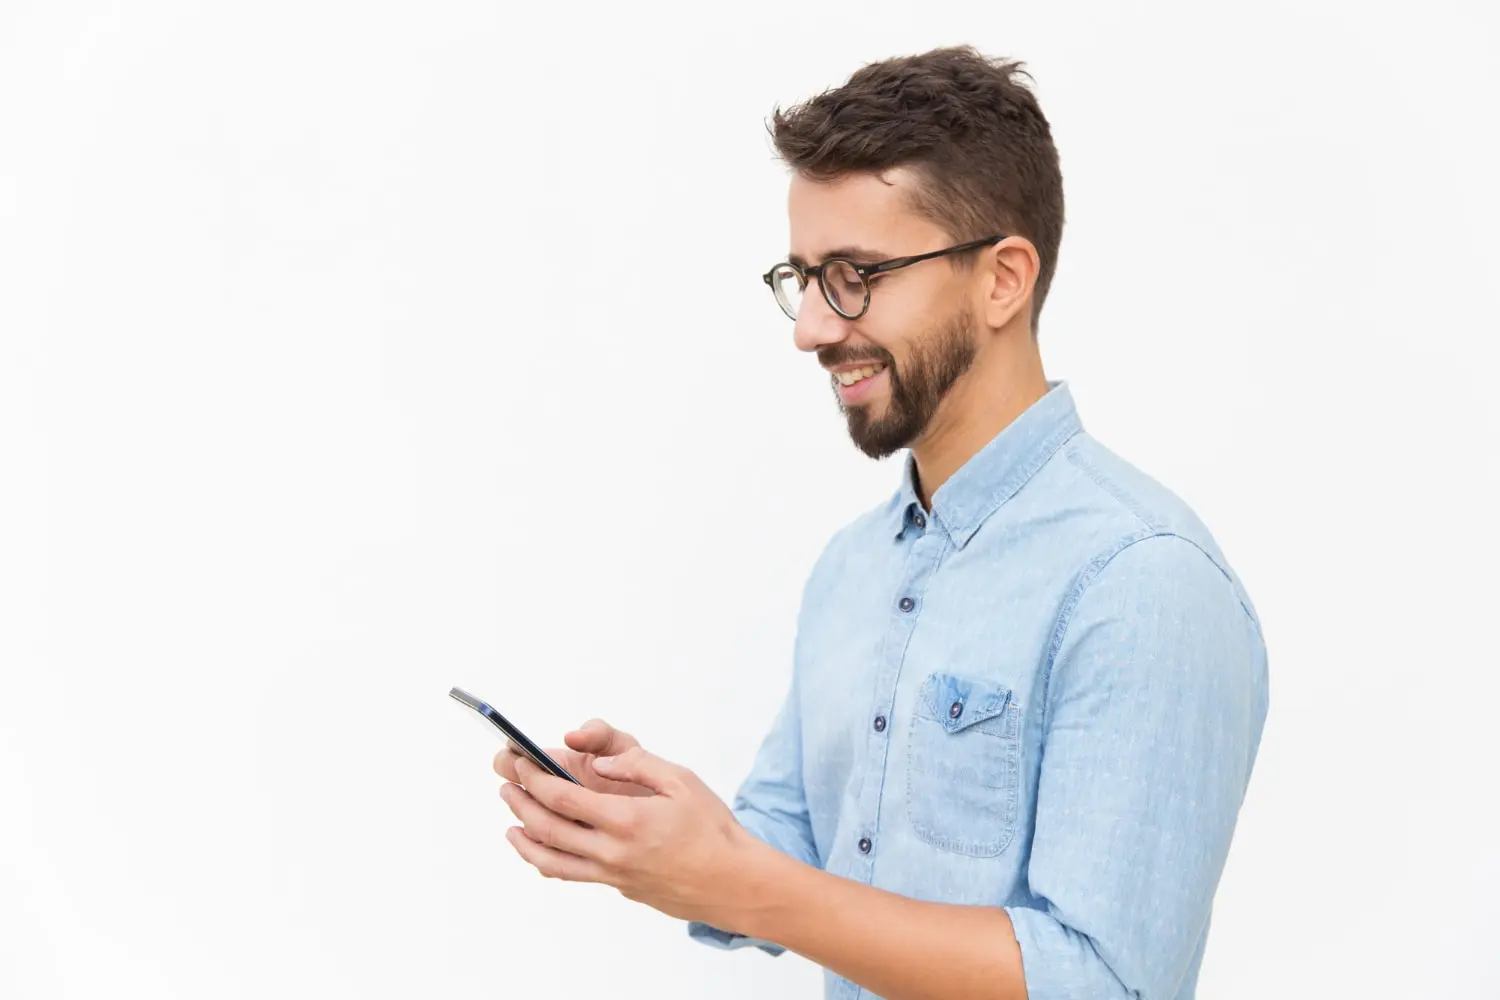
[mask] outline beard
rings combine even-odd
[[[889,398],[884,412],[878,419],[872,415],[869,402],[846,406],[838,396],[836,379],[834,385],[835,397],[847,420],[849,434],[855,445],[870,458],[880,459],[912,444],[925,430],[942,400],[956,382],[971,366],[977,354],[973,319],[967,310],[946,319],[914,341],[910,356],[898,370],[893,357],[884,352],[867,360],[884,361],[889,382]],[[829,366],[867,359],[841,356],[837,348],[820,353],[820,361]]]

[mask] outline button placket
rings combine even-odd
[[[874,703],[870,712],[871,728],[867,732],[865,776],[857,793],[858,825],[854,833],[848,862],[841,874],[873,885],[874,841],[880,834],[884,795],[894,731],[892,712],[908,645],[918,622],[920,601],[947,547],[947,539],[942,533],[934,532],[919,536],[907,551],[896,591],[895,607],[877,654],[879,658]],[[914,510],[911,523],[924,528],[926,518]]]

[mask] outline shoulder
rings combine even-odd
[[[1229,597],[1258,626],[1255,608],[1229,560],[1207,525],[1178,494],[1086,433],[1078,433],[1060,449],[1044,473],[1071,496],[1070,508],[1085,511],[1098,523],[1090,535],[1096,540],[1074,577],[1070,605],[1105,581],[1116,582],[1128,578],[1141,594],[1186,587],[1197,593],[1208,591]]]
[[[1086,433],[1078,433],[1061,448],[1051,464],[1064,466],[1056,472],[1071,476],[1077,489],[1094,491],[1096,501],[1115,515],[1120,524],[1147,534],[1174,535],[1199,543],[1211,558],[1220,559],[1221,555],[1207,527],[1187,503],[1169,488]]]

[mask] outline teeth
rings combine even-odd
[[[836,373],[835,377],[843,386],[848,386],[877,374],[884,369],[885,365],[881,363],[854,370]]]

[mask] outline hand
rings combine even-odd
[[[633,737],[601,720],[594,718],[579,728],[563,735],[567,748],[547,748],[546,753],[593,791],[609,794],[648,796],[653,794],[651,789],[630,781],[619,781],[599,775],[592,764],[597,757],[617,755],[640,745]],[[510,782],[519,782],[515,765],[524,756],[514,744],[508,743],[506,748],[495,756],[493,766],[496,773]]]
[[[753,883],[752,865],[761,845],[743,829],[728,807],[691,771],[657,758],[635,745],[617,756],[595,758],[592,768],[612,781],[642,786],[654,793],[648,797],[626,797],[585,789],[543,771],[524,758],[514,762],[520,784],[502,785],[501,796],[523,825],[507,830],[507,839],[519,854],[545,877],[610,884],[627,897],[683,920],[704,920],[729,931],[749,901],[743,887]]]

